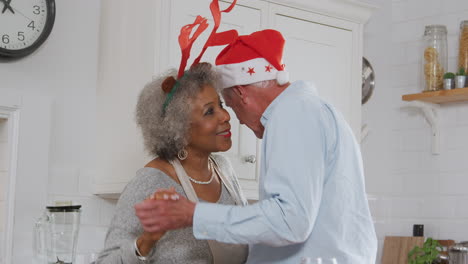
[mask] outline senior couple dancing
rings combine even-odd
[[[339,112],[330,104],[319,97],[315,88],[311,83],[303,81],[290,82],[282,58],[285,41],[280,32],[269,29],[234,38],[218,55],[214,65],[207,63],[195,63],[187,70],[171,70],[146,85],[141,92],[136,109],[136,121],[141,129],[146,149],[154,158],[136,172],[136,176],[128,183],[119,200],[105,240],[105,247],[97,260],[97,264],[144,263],[287,263],[298,264],[306,258],[335,258],[339,264],[374,264],[376,259],[377,241],[366,197],[361,156],[359,147],[350,128]],[[230,116],[224,107],[231,107],[240,122],[250,128],[258,138],[262,139],[258,202],[248,205],[240,187],[235,171],[222,153],[231,148]]]

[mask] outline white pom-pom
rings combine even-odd
[[[277,74],[277,79],[276,77],[277,82],[279,85],[283,85],[289,82],[289,73],[285,71],[278,71]]]

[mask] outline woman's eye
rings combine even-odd
[[[210,115],[214,113],[214,109],[213,108],[209,108],[205,113],[205,115]]]

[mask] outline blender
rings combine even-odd
[[[81,205],[71,205],[69,206],[47,206],[45,211],[35,224],[34,229],[34,251],[37,264],[72,264],[75,260],[75,254],[80,221]]]

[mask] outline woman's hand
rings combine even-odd
[[[139,219],[144,229],[144,233],[138,237],[137,242],[137,246],[140,253],[144,256],[148,255],[153,247],[160,239],[165,233],[165,231],[155,232],[148,231],[145,227],[152,226],[155,220],[151,218],[153,217],[148,217],[153,210],[156,205],[155,205],[154,201],[167,199],[172,197],[172,199],[177,199],[178,196],[174,188],[167,190],[159,190],[143,201],[135,206],[136,215]]]
[[[150,252],[159,239],[163,236],[165,232],[149,233],[145,231],[142,235],[139,236],[136,242],[138,249],[139,253],[140,251],[141,256],[147,256]]]

